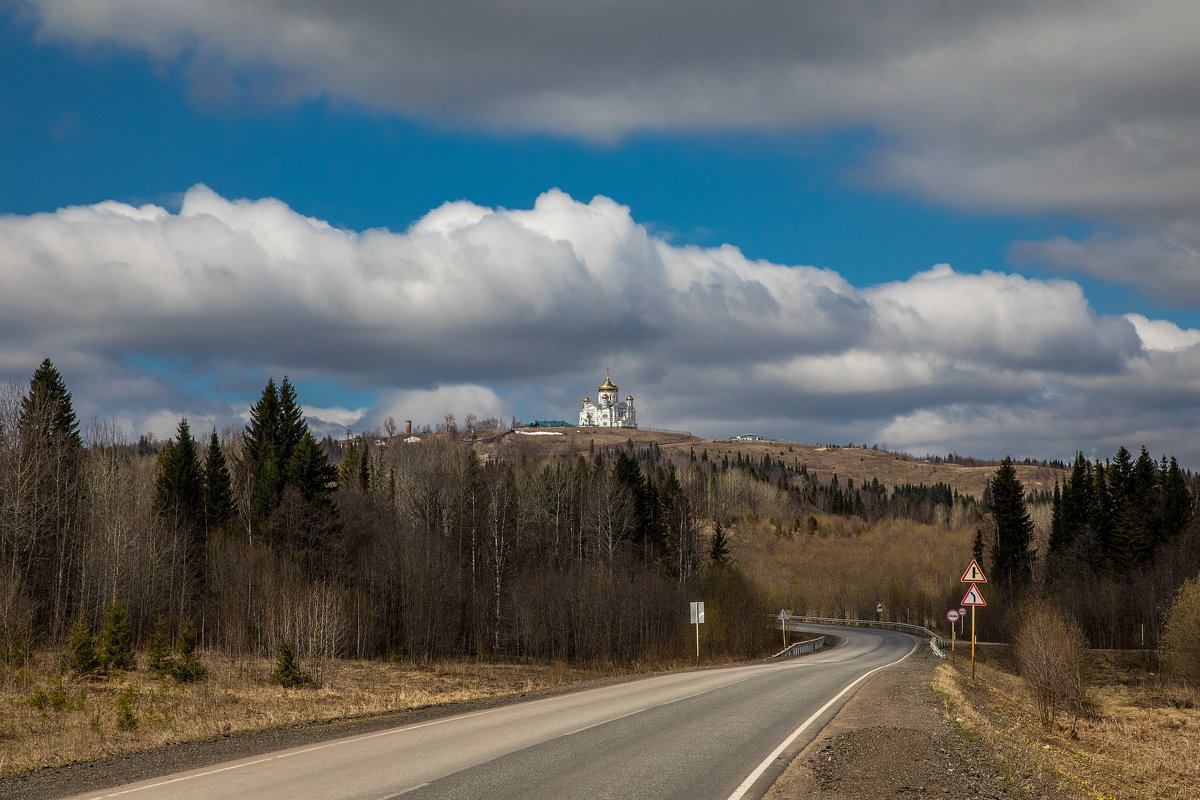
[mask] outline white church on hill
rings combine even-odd
[[[629,394],[623,402],[617,402],[618,386],[606,375],[605,381],[598,387],[597,401],[593,403],[589,397],[584,397],[579,417],[579,426],[584,427],[637,428],[636,415],[633,396]]]

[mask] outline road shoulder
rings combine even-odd
[[[804,797],[825,800],[892,800],[899,797],[941,796],[977,800],[991,799],[1014,800],[1021,794],[1011,793],[1004,779],[988,766],[990,756],[981,745],[967,742],[946,716],[942,699],[929,687],[933,671],[941,661],[924,645],[909,658],[872,676],[807,747],[797,756],[764,797],[768,800],[799,800]]]

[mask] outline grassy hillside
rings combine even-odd
[[[639,449],[656,443],[665,455],[688,457],[693,450],[697,456],[707,449],[709,459],[718,460],[727,454],[732,462],[739,455],[759,462],[766,454],[777,460],[806,464],[810,472],[815,471],[823,484],[836,472],[840,480],[853,479],[857,485],[876,478],[887,486],[944,483],[964,494],[981,498],[986,483],[995,472],[995,466],[966,466],[944,463],[932,463],[889,452],[855,447],[834,447],[773,441],[705,440],[694,436],[650,431],[591,428],[567,428],[549,430],[525,429],[521,432],[493,431],[480,433],[477,447],[482,453],[494,458],[513,459],[525,454],[532,456],[589,454],[595,450],[621,447],[630,442]],[[1056,480],[1061,483],[1069,473],[1062,469],[1018,464],[1015,471],[1028,492],[1041,490],[1052,491]],[[562,435],[530,435],[556,432]]]

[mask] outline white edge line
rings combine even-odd
[[[910,651],[897,660],[877,667],[865,673],[844,688],[807,719],[771,753],[758,766],[734,791],[726,800],[741,800],[757,780],[784,750],[790,745],[812,724],[835,703],[861,682],[873,674],[908,658],[916,650],[917,644]]]

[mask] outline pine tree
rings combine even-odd
[[[998,468],[990,483],[992,494],[992,513],[996,528],[996,539],[992,555],[992,569],[995,575],[994,579],[1006,592],[1011,599],[1028,585],[1032,577],[1032,555],[1029,550],[1032,537],[1033,525],[1024,502],[1024,489],[1017,476],[1010,456],[1006,457]]]
[[[126,611],[118,602],[114,601],[109,605],[99,639],[98,657],[101,667],[108,673],[136,669],[131,631]]]
[[[209,530],[220,529],[234,517],[235,503],[232,491],[232,481],[215,427],[212,432],[206,455],[203,473],[204,499],[204,517]]]

